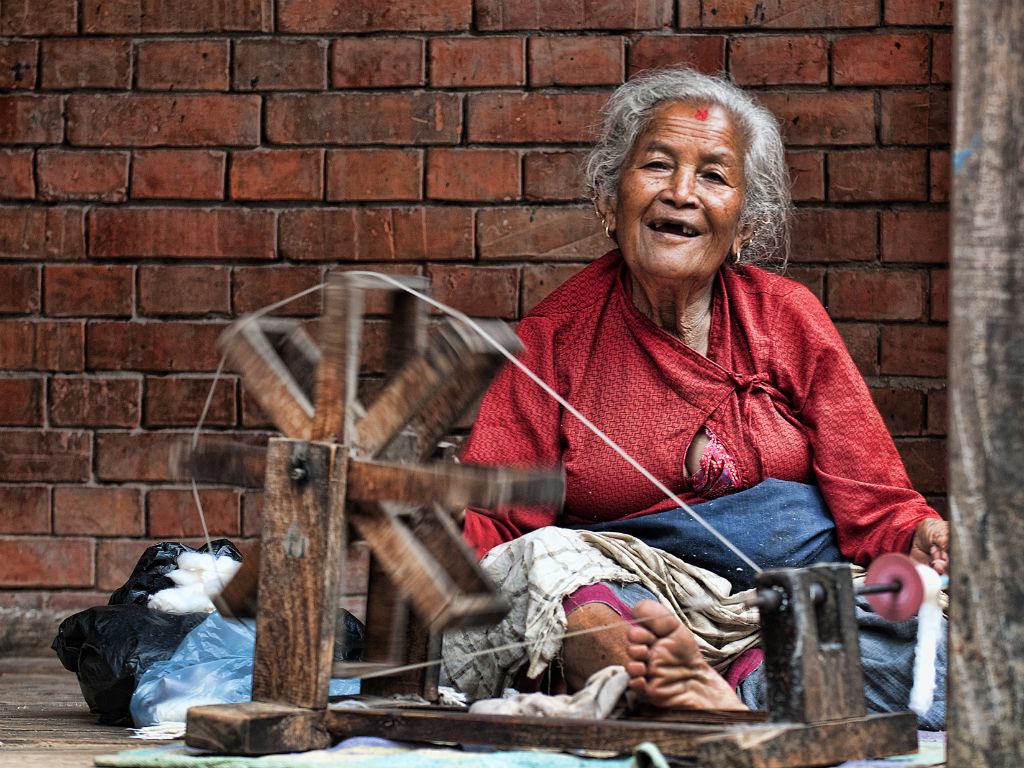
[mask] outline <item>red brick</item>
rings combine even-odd
[[[946,326],[899,325],[882,327],[881,362],[881,370],[882,374],[920,376],[945,377],[947,372],[947,353],[948,335]]]
[[[930,77],[930,38],[924,34],[872,34],[840,37],[833,44],[833,82],[837,85],[890,85],[928,83]]]
[[[491,201],[516,199],[520,196],[521,180],[519,152],[512,150],[460,149],[433,149],[428,153],[426,186],[427,198],[441,200],[468,201],[474,200]]]
[[[930,391],[927,396],[927,432],[930,434],[936,434],[943,435],[947,433],[947,412],[948,408],[947,395],[947,390],[944,388]]]
[[[395,31],[435,31],[468,30],[472,23],[472,0],[433,0],[427,4],[419,0],[393,0],[383,3],[378,0],[278,0],[278,30],[283,32],[318,33]]]
[[[871,395],[883,418],[890,433],[894,435],[916,435],[921,434],[924,398],[922,392],[916,390],[896,387],[872,387]]]
[[[236,315],[254,312],[318,285],[323,281],[320,267],[306,266],[260,267],[235,267],[233,274],[233,310]],[[306,316],[316,316],[320,314],[322,295],[320,290],[292,301],[275,313],[291,317]]]
[[[879,20],[879,0],[821,0],[811,3],[800,0],[770,0],[766,2],[754,3],[749,0],[705,0],[702,9],[702,24],[706,27],[822,28],[875,26]]]
[[[886,0],[885,7],[884,20],[887,25],[951,25],[953,20],[953,0]]]
[[[825,196],[824,183],[824,152],[788,152],[786,156],[791,182],[791,193],[793,201],[823,201]]]
[[[493,317],[512,319],[518,316],[519,294],[519,268],[434,265],[427,270],[432,289],[432,295],[442,302],[472,316]]]
[[[0,265],[0,313],[25,314],[37,312],[40,305],[40,293],[39,282],[40,272],[38,267],[25,265]]]
[[[745,36],[732,39],[730,43],[730,72],[737,83],[743,85],[814,84],[826,84],[828,80],[828,42],[824,37],[804,35],[784,35],[780,36]]]
[[[905,438],[896,440],[896,446],[899,451],[914,489],[923,493],[945,492],[947,488],[947,454],[945,441],[925,438]]]
[[[323,176],[324,152],[319,149],[289,150],[258,150],[232,153],[229,177],[230,197],[236,200],[298,200],[321,199],[323,195]]]
[[[121,536],[140,536],[146,534],[140,490],[131,488],[89,487],[57,487],[54,491],[53,503],[54,511],[54,533],[64,535]]]
[[[47,208],[0,208],[0,258],[44,260],[57,259],[82,259],[85,255],[84,219],[82,209]]]
[[[881,95],[881,139],[883,144],[948,144],[950,140],[950,103],[951,93],[947,91],[884,91]]]
[[[134,304],[134,268],[129,266],[93,265],[50,265],[44,268],[44,304],[46,314],[53,317],[68,316],[115,317],[132,315]]]
[[[571,277],[580,271],[583,265],[577,264],[531,264],[523,267],[522,284],[522,315],[528,313],[549,294]]]
[[[78,39],[46,40],[42,41],[41,86],[47,89],[98,88],[126,90],[131,86],[131,46],[129,41],[121,39]]]
[[[63,139],[63,120],[61,110],[61,98],[57,96],[20,94],[22,95],[0,95],[0,144],[35,144],[60,143]]]
[[[75,34],[77,30],[77,0],[5,0],[0,9],[0,35],[21,36]]]
[[[38,41],[17,40],[15,41],[0,41],[0,89],[33,89],[37,82]]]
[[[46,607],[53,610],[60,611],[67,615],[106,603],[109,598],[109,592],[76,591],[70,592],[64,592],[50,593],[46,595]]]
[[[33,151],[28,148],[18,150],[0,150],[0,199],[32,199],[35,195],[35,184],[33,168]]]
[[[523,165],[523,183],[524,197],[531,200],[545,201],[552,200],[579,200],[587,196],[583,179],[583,167],[585,163],[586,152],[582,150],[569,150],[565,151],[539,151],[525,153]]]
[[[267,97],[266,139],[274,144],[417,144],[456,143],[462,134],[460,100],[456,94],[427,92],[395,92],[373,94],[351,93],[307,94],[274,94]]]
[[[719,36],[687,35],[674,34],[669,36],[661,35],[640,37],[629,46],[627,56],[627,74],[630,78],[639,71],[682,65],[687,65],[707,74],[716,74],[724,69],[725,38]]]
[[[542,93],[538,92],[522,93],[470,93],[468,105],[468,138],[471,143],[577,143],[592,139],[595,124],[608,94],[598,92]]]
[[[0,378],[0,426],[43,426],[43,378]]]
[[[175,539],[183,537],[204,535],[201,520],[191,490],[157,489],[147,493],[147,516],[150,536]],[[210,536],[236,536],[240,531],[240,500],[238,491],[223,489],[208,489],[198,492]]]
[[[241,498],[242,506],[242,514],[241,533],[243,537],[259,537],[262,529],[263,491],[251,491],[243,493]]]
[[[237,418],[236,395],[236,381],[234,377],[219,377],[215,383],[212,377],[158,377],[148,376],[145,380],[145,399],[143,425],[148,428],[181,426],[194,428],[198,424],[213,386],[213,395],[203,421],[204,426],[230,427],[235,425]]]
[[[82,3],[82,29],[87,34],[240,32],[267,32],[273,28],[272,4],[264,0],[219,0],[213,3],[202,0],[187,0],[183,2],[155,2],[151,0],[103,0],[99,2]]]
[[[99,539],[96,545],[96,588],[108,594],[126,582],[138,561],[147,547],[158,542],[144,539]]]
[[[525,81],[524,39],[517,37],[492,37],[482,36],[471,38],[434,38],[429,43],[430,75],[431,84],[436,87],[479,87],[509,85],[523,85]]]
[[[787,146],[844,145],[871,144],[875,143],[875,111],[874,98],[871,93],[852,91],[836,92],[817,91],[813,92],[773,92],[758,94],[759,101],[776,115],[782,125],[783,136]]]
[[[423,154],[421,150],[399,149],[332,150],[327,153],[327,199],[343,201],[400,200],[422,200]]]
[[[157,372],[196,371],[215,371],[220,357],[216,347],[216,339],[225,327],[220,323],[151,322],[94,322],[87,328],[86,355],[89,368],[95,370],[136,370]]]
[[[886,262],[899,262],[945,264],[949,261],[950,246],[949,231],[950,227],[948,210],[913,210],[911,211],[886,211],[882,213],[881,226],[881,259]]]
[[[225,182],[226,152],[213,150],[170,150],[157,149],[135,151],[131,173],[131,197],[138,199],[158,198],[165,199],[220,200],[224,198]]]
[[[257,429],[276,430],[277,428],[273,422],[264,412],[246,389],[242,386],[241,391],[240,406],[241,414],[240,420],[242,426],[249,429]]]
[[[673,0],[652,0],[636,3],[624,3],[617,0],[591,0],[585,3],[565,2],[537,2],[533,0],[476,0],[476,29],[487,31],[528,30],[626,29],[646,29],[669,28],[673,20]]]
[[[85,146],[131,145],[137,147],[227,145],[255,146],[260,140],[260,100],[259,96],[214,94],[194,95],[71,95],[67,102],[68,137],[71,144]]]
[[[139,426],[140,416],[141,386],[137,378],[92,377],[53,377],[50,382],[49,393],[49,408],[51,424],[61,426],[135,428]]]
[[[878,350],[879,340],[878,326],[871,324],[836,323],[836,327],[842,338],[851,356],[862,375],[867,376],[877,375],[879,371],[879,354]]]
[[[83,321],[46,321],[30,322],[19,320],[0,320],[0,369],[25,370],[81,371],[84,364],[83,351],[84,325]]]
[[[944,322],[949,320],[949,271],[944,269],[937,269],[930,272],[931,279],[930,292],[930,318],[934,321]]]
[[[804,286],[815,295],[819,302],[824,303],[824,283],[825,269],[820,267],[797,267],[789,266],[786,271],[786,276]]]
[[[323,90],[327,85],[327,43],[319,40],[261,39],[243,39],[235,41],[232,83],[235,90]]]
[[[876,213],[872,211],[843,209],[799,209],[793,220],[790,260],[797,262],[859,262],[876,260],[878,251],[878,226]]]
[[[350,264],[337,266],[330,269],[329,274],[368,270],[394,276],[411,276],[422,277],[423,269],[421,265],[413,264],[391,263],[374,265],[358,264]],[[365,295],[365,314],[370,315],[379,315],[391,313],[392,301],[390,292],[380,291],[371,291]]]
[[[147,432],[97,432],[96,437],[96,479],[105,481],[126,482],[169,481],[175,479],[170,476],[170,459],[175,446],[186,446],[190,444],[192,434],[183,432],[175,433]]]
[[[929,152],[929,198],[931,202],[944,203],[949,201],[951,169],[951,159],[949,151],[945,150],[941,151],[934,150]]]
[[[50,533],[50,492],[47,486],[11,485],[9,486],[0,486],[0,533],[13,534],[43,534]]]
[[[72,538],[55,539],[49,538],[0,538],[0,587],[47,587],[58,588],[91,587],[94,579],[94,543],[92,539]]]
[[[225,40],[206,40],[151,40],[139,42],[136,51],[136,87],[142,90],[227,90],[229,86],[228,62],[229,58],[229,42]]]
[[[39,195],[42,199],[55,200],[77,199],[116,202],[124,201],[127,194],[129,158],[128,152],[105,152],[50,150],[40,150],[37,157]]]
[[[952,35],[948,33],[937,33],[932,35],[931,82],[935,83],[948,84],[952,82]]]
[[[414,208],[306,209],[287,210],[282,213],[280,232],[282,258],[298,260],[359,261],[404,261],[472,259],[474,254],[473,237],[473,213],[469,208],[431,207]]]
[[[614,247],[614,243],[606,238],[599,221],[591,208],[495,208],[481,209],[478,214],[478,243],[480,259],[511,259],[588,261],[601,255]]]
[[[918,201],[927,199],[927,153],[923,150],[899,149],[866,149],[830,153],[828,158],[829,180],[829,199],[833,201],[895,201],[899,200]]]
[[[0,467],[0,480],[15,482],[84,482],[90,479],[92,454],[89,433],[49,430],[42,431],[5,429],[0,431],[0,454],[5,458]]]
[[[619,36],[595,36],[573,37],[530,37],[528,41],[529,83],[532,87],[556,86],[615,85],[622,82],[624,77],[624,39]]]
[[[359,38],[351,37],[335,40],[331,49],[331,82],[334,88],[366,88],[425,85],[425,48],[424,41],[412,38]]]
[[[677,0],[676,14],[677,16],[676,27],[680,29],[696,28],[701,26],[701,12],[700,3],[692,0]]]
[[[99,258],[126,258],[149,257],[178,258],[275,259],[275,213],[268,210],[233,208],[229,209],[195,210],[172,208],[96,208],[89,213],[90,255]]]
[[[139,268],[139,312],[144,315],[161,315],[178,316],[216,314],[227,314],[230,310],[230,276],[228,268],[219,266],[146,266]]]
[[[832,317],[838,319],[869,320],[923,320],[925,308],[924,303],[925,288],[923,271],[911,271],[841,270],[837,269],[829,272],[828,300],[827,306]]]

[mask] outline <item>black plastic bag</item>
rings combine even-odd
[[[91,712],[98,714],[101,724],[132,726],[128,708],[138,680],[146,669],[154,663],[170,658],[186,635],[207,617],[206,613],[170,614],[130,603],[95,607],[73,615],[62,622],[52,645],[65,668],[76,673],[82,692]]]
[[[140,558],[127,582],[113,593],[108,601],[109,605],[133,603],[140,605],[147,605],[150,596],[164,589],[175,587],[175,583],[165,574],[177,569],[177,560],[182,553],[191,552],[212,553],[215,557],[228,556],[237,561],[242,561],[242,555],[232,542],[226,539],[217,539],[197,549],[175,542],[162,542],[147,548]]]

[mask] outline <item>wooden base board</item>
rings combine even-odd
[[[574,749],[630,753],[642,742],[653,742],[667,757],[695,759],[702,768],[805,768],[829,765],[853,759],[871,759],[914,752],[917,748],[916,717],[912,712],[870,716],[814,724],[764,723],[762,713],[695,713],[691,722],[682,720],[683,714],[675,713],[673,719],[649,720],[630,719],[589,721],[563,718],[480,715],[440,707],[312,710],[250,701],[246,704],[197,707],[189,711],[186,744],[226,754],[260,755],[320,748],[352,736],[373,736],[402,741],[484,745],[505,748]]]

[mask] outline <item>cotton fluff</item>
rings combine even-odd
[[[153,594],[147,603],[150,608],[176,614],[199,612],[209,613],[215,610],[211,599],[219,594],[240,568],[241,563],[227,556],[216,557],[210,553],[186,552],[179,556],[177,561],[178,569],[166,574],[176,585]]]

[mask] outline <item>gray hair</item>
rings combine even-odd
[[[601,133],[585,164],[585,180],[589,194],[595,202],[604,197],[613,199],[617,196],[622,168],[633,148],[634,143],[648,125],[659,105],[669,102],[713,104],[722,107],[732,118],[745,143],[744,168],[746,190],[740,217],[740,227],[750,229],[751,237],[738,256],[738,261],[783,269],[786,263],[789,240],[790,190],[784,148],[778,124],[772,113],[724,77],[704,75],[685,66],[642,73],[616,89],[605,106]]]

